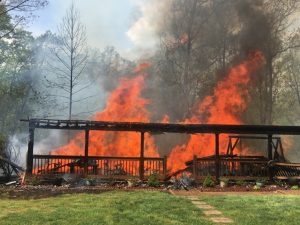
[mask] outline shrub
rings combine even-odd
[[[223,188],[227,187],[229,182],[229,179],[225,177],[221,177],[220,180],[220,187]]]
[[[151,174],[148,179],[148,182],[147,182],[149,186],[154,187],[158,187],[160,184],[158,174]]]
[[[256,180],[256,182],[265,184],[267,181],[267,179],[265,178],[260,178]]]
[[[138,185],[140,181],[137,177],[132,177],[128,179],[127,182],[129,187],[133,187],[138,186]]]
[[[256,182],[256,186],[262,187],[265,186],[267,180],[263,178],[259,178]]]
[[[253,190],[257,190],[256,191],[260,190],[260,187],[256,185],[253,187]]]
[[[291,190],[299,190],[299,186],[297,185],[295,185],[291,187]]]
[[[285,182],[284,182],[280,180],[276,180],[275,183],[277,185],[280,187],[281,187],[285,186]]]
[[[206,187],[214,187],[215,186],[215,182],[214,181],[210,175],[209,175],[204,179],[203,184],[203,186]]]
[[[243,180],[237,180],[236,183],[238,186],[244,186],[245,185],[245,181]]]
[[[225,183],[228,183],[229,181],[229,179],[225,177],[221,177],[220,180],[221,181]]]

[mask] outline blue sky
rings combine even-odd
[[[75,3],[81,14],[82,21],[85,25],[87,29],[88,42],[91,47],[98,47],[101,49],[108,45],[114,46],[121,52],[129,51],[135,45],[126,34],[134,22],[135,18],[133,16],[137,14],[139,5],[143,0],[75,0]],[[73,0],[49,0],[48,6],[36,12],[37,18],[32,22],[31,22],[27,28],[35,35],[39,35],[49,30],[56,32],[58,26],[67,9]]]

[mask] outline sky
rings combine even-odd
[[[97,47],[101,49],[105,48],[107,46],[113,46],[122,54],[127,54],[131,55],[137,53],[142,49],[144,50],[152,48],[155,43],[154,38],[154,29],[150,27],[151,25],[146,19],[150,17],[146,14],[151,14],[151,9],[149,12],[149,5],[152,0],[145,4],[146,0],[74,0],[75,3],[81,14],[82,23],[86,26],[87,31],[88,43],[90,47]],[[37,36],[49,30],[53,32],[57,32],[57,27],[60,23],[68,8],[72,2],[72,0],[49,0],[49,4],[44,8],[35,12],[37,17],[28,25],[27,29]]]

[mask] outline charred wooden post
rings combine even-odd
[[[272,160],[273,158],[272,149],[273,151],[272,140],[273,139],[272,135],[268,135],[268,160]]]
[[[286,161],[284,153],[283,146],[280,138],[278,141],[280,150],[281,160]]]
[[[215,136],[215,171],[216,169],[215,177],[216,175],[216,180],[219,180],[220,174],[220,165],[219,150],[219,133],[216,133]]]
[[[165,154],[163,162],[163,174],[165,180],[167,177],[167,157]]]
[[[29,137],[28,144],[27,161],[26,170],[27,174],[32,174],[33,170],[33,156],[34,140],[34,131],[35,129],[33,124],[29,123]]]
[[[140,149],[140,161],[139,170],[140,180],[143,180],[144,178],[144,132],[141,132],[141,136]]]
[[[273,137],[270,133],[268,136],[268,159],[269,161],[273,160],[273,156],[272,152],[273,148],[272,143],[273,145],[272,141],[273,143]],[[272,167],[269,167],[269,179],[272,180],[273,180],[273,171]]]
[[[238,143],[240,143],[241,140],[240,137],[236,136],[229,136],[229,140],[226,153],[227,156],[232,156],[233,154],[233,152],[236,147]],[[234,139],[234,143],[233,144],[232,139]]]
[[[88,165],[89,149],[89,130],[87,130],[89,129],[85,130],[85,152],[84,167],[84,174],[87,175],[88,173]]]

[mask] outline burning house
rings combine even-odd
[[[27,161],[27,174],[48,174],[67,173],[90,174],[106,177],[138,177],[142,180],[153,174],[158,174],[161,180],[184,171],[188,171],[197,179],[209,174],[214,175],[217,179],[221,176],[236,177],[244,177],[249,180],[258,177],[267,177],[272,178],[278,175],[287,175],[299,176],[298,166],[289,164],[284,155],[281,139],[277,135],[300,135],[300,127],[285,126],[251,125],[244,125],[240,116],[247,107],[247,99],[249,95],[247,87],[249,83],[251,75],[261,68],[264,63],[264,57],[262,53],[257,51],[252,53],[241,63],[231,68],[226,76],[218,82],[212,94],[197,105],[194,115],[185,120],[174,123],[170,123],[164,119],[158,123],[151,123],[151,115],[146,106],[151,102],[147,99],[141,97],[148,64],[143,64],[138,68],[134,70],[135,77],[121,79],[120,84],[110,95],[105,109],[92,117],[92,121],[72,120],[52,120],[34,119],[26,120],[29,124],[29,137]],[[77,130],[77,134],[66,145],[52,150],[49,155],[36,155],[33,150],[35,129]],[[190,135],[185,143],[174,147],[168,155],[160,155],[153,134],[162,134],[165,133],[184,133]],[[265,139],[267,143],[262,151],[267,154],[255,155],[251,154],[241,155],[241,150],[236,143],[242,139]]]

